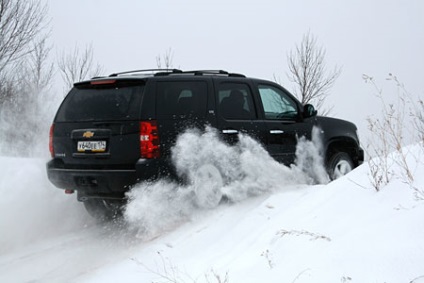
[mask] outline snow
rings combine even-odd
[[[237,147],[230,148],[214,141],[212,130],[205,136],[195,132],[187,133],[186,139],[209,141],[215,150],[222,149],[238,163],[243,173],[231,171],[223,177],[225,192],[245,191],[215,208],[207,209],[197,206],[190,186],[182,187],[165,180],[149,184],[141,184],[135,188],[123,222],[99,225],[86,214],[81,203],[52,186],[47,179],[45,169],[46,159],[0,157],[0,282],[255,282],[424,282],[424,200],[417,198],[416,192],[424,189],[423,145],[408,147],[408,163],[414,174],[414,183],[405,181],[400,163],[393,162],[392,170],[399,173],[378,192],[371,185],[368,164],[364,164],[342,178],[327,184],[312,185],[313,181],[298,168],[283,168],[266,157],[260,158],[261,150],[246,136]],[[186,168],[196,168],[208,153],[198,153],[182,161],[181,172]],[[228,164],[224,159],[215,158],[213,164],[222,170]],[[185,152],[187,148],[176,148],[174,154]],[[208,146],[199,149],[209,151]]]

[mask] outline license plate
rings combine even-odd
[[[80,152],[87,152],[85,151],[94,152],[105,152],[106,148],[106,141],[79,141],[77,145],[77,151]]]

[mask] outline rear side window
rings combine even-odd
[[[239,83],[223,83],[219,86],[218,93],[218,98],[219,112],[221,117],[228,120],[250,120],[256,118],[256,114],[250,89],[248,85]]]
[[[74,87],[64,101],[57,114],[56,121],[60,122],[93,121],[116,120],[133,120],[138,119],[139,114],[141,97],[144,89],[143,85],[114,85],[116,84],[98,87]]]
[[[184,82],[178,81],[180,82],[157,82],[157,102],[156,107],[158,116],[167,117],[176,117],[187,116],[204,118],[206,116],[207,102],[207,86],[206,82],[198,81],[190,81]]]

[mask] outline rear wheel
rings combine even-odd
[[[101,222],[113,220],[119,218],[122,214],[122,210],[123,204],[121,201],[117,201],[100,199],[88,199],[83,202],[86,210],[92,217]]]
[[[342,152],[338,152],[334,154],[333,154],[331,158],[329,159],[327,167],[328,173],[329,175],[331,180],[334,180],[339,178],[349,173],[349,172],[353,170],[354,166],[353,162],[351,158],[348,153]]]
[[[196,198],[197,205],[203,208],[211,209],[216,207],[220,202],[223,196],[221,190],[223,186],[223,182],[222,177],[218,169],[214,166],[210,164],[206,164],[199,167],[195,172],[193,181]]]

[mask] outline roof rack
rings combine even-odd
[[[183,71],[180,73],[178,74],[192,74],[197,76],[208,75],[219,75],[231,77],[245,77],[245,75],[237,73],[230,73],[226,71],[222,70],[193,70],[191,71]]]
[[[152,74],[154,75],[159,73],[163,74],[174,73],[182,73],[182,71],[177,69],[143,69],[141,70],[136,70],[121,72],[110,74],[109,77],[116,77],[120,75],[128,74],[147,73]]]
[[[218,75],[232,77],[245,77],[245,75],[237,73],[230,73],[226,71],[222,70],[198,70],[184,71],[177,69],[144,69],[142,70],[137,70],[121,72],[110,74],[109,77],[118,77],[116,76],[131,74],[146,73],[149,75],[159,76],[178,75],[189,75],[191,74],[196,76],[211,75]]]

